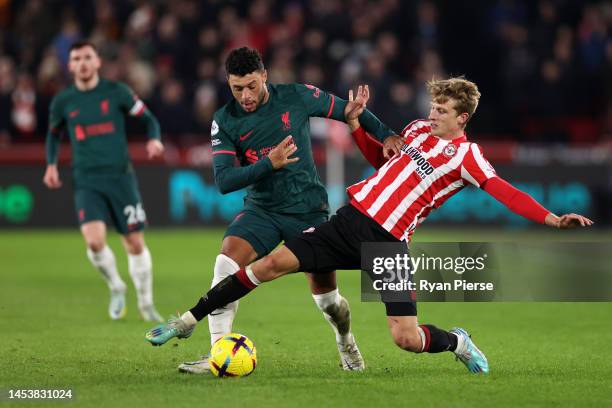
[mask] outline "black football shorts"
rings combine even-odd
[[[313,273],[328,273],[337,269],[345,269],[352,270],[361,268],[361,243],[366,242],[399,242],[396,238],[381,227],[378,223],[349,204],[339,209],[336,214],[332,216],[330,220],[286,242],[285,246],[297,257],[300,263],[299,271],[307,271]],[[411,300],[399,302],[385,302],[388,316],[416,316],[416,302]],[[406,299],[413,299],[412,294],[407,294]]]

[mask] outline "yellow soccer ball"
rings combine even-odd
[[[257,361],[256,350],[254,343],[246,336],[236,333],[230,333],[223,336],[214,343],[211,350],[209,360],[211,373],[216,376],[221,378],[230,377],[239,377],[249,375],[255,370]]]

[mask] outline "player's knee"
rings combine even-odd
[[[144,240],[141,235],[127,235],[125,238],[125,246],[128,253],[132,255],[138,255],[142,253],[145,247]]]
[[[97,253],[103,250],[106,245],[106,243],[104,239],[97,237],[89,237],[87,238],[86,239],[86,244],[89,249],[94,252]]]
[[[129,254],[134,255],[138,255],[142,253],[144,249],[144,242],[140,241],[135,241],[133,242],[128,242],[127,246],[127,250]]]
[[[417,331],[407,330],[403,330],[399,329],[392,329],[392,336],[394,341],[397,346],[404,350],[418,353],[422,351],[422,343],[421,338]]]

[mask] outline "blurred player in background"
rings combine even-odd
[[[355,139],[368,160],[379,170],[371,176],[347,188],[350,203],[343,207],[327,222],[290,240],[271,254],[230,276],[213,288],[177,321],[158,326],[147,333],[147,339],[154,344],[163,344],[171,337],[187,337],[198,322],[220,306],[243,297],[263,282],[270,281],[289,273],[304,270],[325,275],[329,269],[361,269],[361,242],[409,242],[414,231],[432,211],[469,184],[481,188],[516,213],[536,222],[556,228],[567,228],[592,225],[592,221],[580,215],[568,214],[559,217],[544,208],[531,197],[500,178],[483,155],[479,146],[468,141],[465,131],[466,124],[476,110],[480,94],[475,84],[462,78],[453,78],[446,80],[432,80],[427,84],[431,99],[431,108],[428,120],[417,120],[405,127],[400,136],[390,137],[402,141],[401,152],[390,159],[384,157],[381,145],[371,138],[362,126],[360,113],[369,97],[369,89],[360,87],[356,100],[361,108],[347,112],[347,120]],[[478,349],[464,329],[457,328],[447,331],[430,324],[418,324],[416,304],[413,294],[406,288],[397,302],[397,293],[380,292],[386,308],[389,329],[396,344],[402,349],[418,353],[452,352],[473,373],[489,373],[489,365],[485,355]],[[350,94],[349,101],[355,102]]]
[[[100,78],[98,72],[101,66],[101,60],[94,45],[86,41],[79,41],[70,46],[69,69],[74,77],[74,84],[55,95],[50,107],[49,129],[46,142],[47,166],[43,181],[48,188],[55,189],[62,187],[57,165],[61,134],[66,130],[71,140],[75,204],[77,215],[87,247],[87,257],[101,273],[110,290],[109,316],[114,320],[123,318],[126,313],[126,285],[119,275],[113,251],[108,247],[106,240],[106,223],[111,222],[122,236],[122,240],[128,256],[128,268],[137,292],[138,305],[142,318],[147,321],[159,321],[163,320],[154,307],[152,291],[152,258],[144,240],[143,230],[147,221],[136,179],[129,156],[124,121],[126,115],[137,117],[146,122],[149,140],[146,145],[149,158],[160,157],[163,153],[164,147],[160,139],[160,128],[157,120],[138,97],[125,84]]]
[[[247,187],[244,207],[227,229],[214,266],[213,286],[257,259],[269,253],[281,243],[295,237],[304,231],[317,226],[327,220],[329,211],[327,193],[317,174],[312,155],[309,117],[320,117],[345,121],[344,111],[355,105],[310,85],[293,84],[275,85],[267,83],[267,73],[257,50],[244,47],[233,50],[227,57],[226,68],[228,83],[234,99],[215,113],[211,133],[215,178],[221,193],[227,193]],[[307,274],[314,300],[334,330],[343,369],[348,370],[363,370],[364,363],[350,329],[350,312],[348,302],[338,292],[333,267],[324,274]],[[209,318],[210,344],[231,331],[239,302],[233,302],[211,313]],[[360,118],[364,127],[382,143],[395,133],[365,109]],[[179,371],[199,374],[209,370],[208,358],[204,356],[201,360],[180,364]]]

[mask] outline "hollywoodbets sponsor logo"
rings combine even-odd
[[[319,98],[320,94],[320,89],[312,85],[308,84],[304,85],[309,89],[310,89],[314,91],[312,95],[315,98]]]
[[[417,165],[416,172],[419,176],[423,179],[429,175],[435,170],[433,166],[424,158],[419,150],[414,147],[411,147],[407,145],[402,146],[402,151],[408,155]]]
[[[246,150],[244,155],[247,161],[252,164],[256,163],[258,160],[259,159],[256,151],[250,148]]]
[[[277,145],[272,145],[274,146],[269,146],[259,149],[259,151],[249,148],[244,152],[244,156],[247,161],[252,164],[256,163],[259,159],[260,158],[267,156]],[[290,143],[290,144],[294,144],[294,143],[293,139]]]

